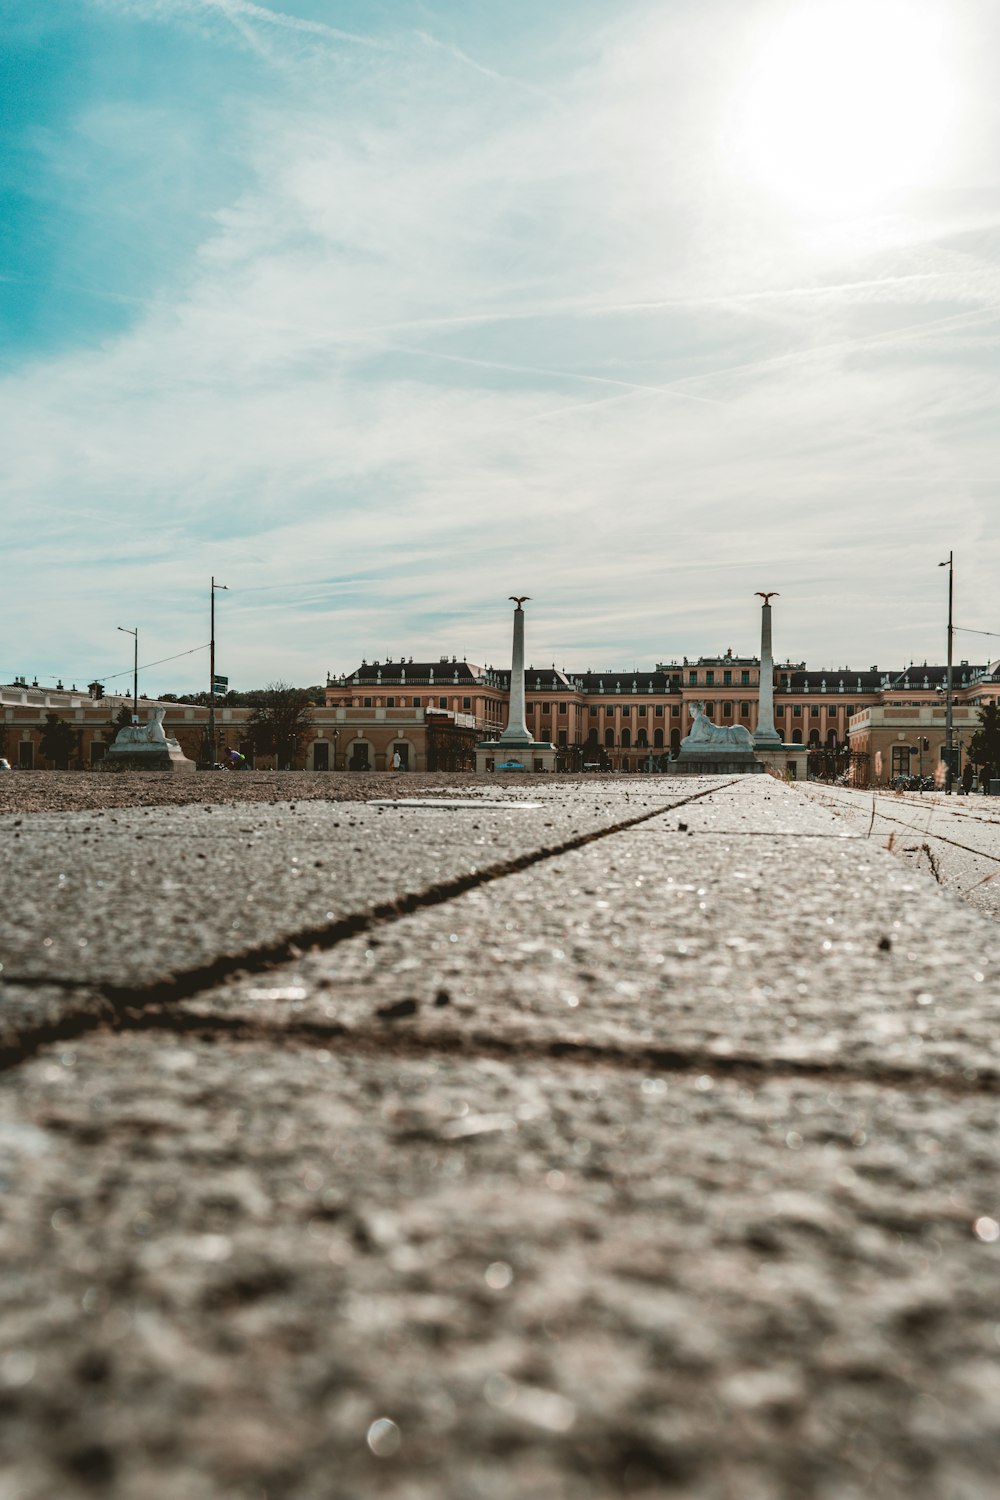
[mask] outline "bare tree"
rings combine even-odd
[[[247,734],[253,744],[255,754],[276,754],[279,767],[290,768],[298,755],[309,730],[313,723],[308,692],[280,681],[268,684],[264,689],[246,694],[251,703],[251,711],[246,725]]]

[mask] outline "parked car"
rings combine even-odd
[[[0,773],[4,772],[8,772],[12,770],[12,768],[9,762],[6,758],[0,757]]]

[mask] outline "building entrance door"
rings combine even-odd
[[[313,752],[313,757],[314,769],[318,771],[329,771],[329,746],[328,742],[319,740],[314,743]]]

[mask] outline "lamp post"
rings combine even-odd
[[[133,635],[134,639],[134,673],[133,696],[133,722],[138,722],[138,629],[130,630],[125,627],[116,627],[119,631]]]
[[[953,584],[954,580],[953,551],[950,551],[948,560],[938,564],[949,569],[947,654],[946,696],[946,793],[951,795],[951,783],[954,775],[953,756]]]
[[[210,696],[208,734],[210,745],[210,764],[214,765],[216,758],[216,729],[215,706],[216,677],[215,670],[215,592],[220,589],[226,590],[228,586],[217,583],[212,575],[210,595]]]

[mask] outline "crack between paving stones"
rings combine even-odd
[[[42,991],[47,987],[87,996],[93,1003],[88,1009],[24,1031],[15,1043],[0,1045],[0,1072],[16,1067],[49,1044],[71,1040],[125,1017],[140,1015],[145,1009],[187,999],[236,977],[265,973],[297,959],[307,950],[327,951],[362,932],[374,930],[409,915],[447,903],[461,895],[668,814],[732,786],[732,781],[698,791],[666,808],[660,807],[602,829],[588,831],[554,846],[543,848],[369,908],[233,955],[227,955],[159,981],[131,986],[53,978],[2,975],[5,987]]]
[[[153,1007],[118,1014],[104,1029],[110,1034],[157,1033],[209,1042],[226,1041],[275,1044],[292,1049],[328,1049],[342,1054],[417,1059],[427,1056],[526,1062],[562,1062],[617,1071],[683,1074],[762,1082],[785,1077],[826,1083],[886,1086],[905,1090],[933,1088],[957,1096],[995,1095],[1000,1073],[993,1067],[977,1069],[974,1074],[895,1067],[882,1063],[853,1067],[820,1059],[769,1058],[737,1053],[719,1054],[708,1049],[674,1047],[656,1043],[613,1045],[519,1033],[504,1038],[490,1032],[439,1027],[421,1031],[397,1020],[351,1026],[335,1021],[294,1021],[276,1028],[241,1016],[205,1016]]]
[[[947,844],[962,851],[994,863],[1000,864],[1000,857],[978,848],[962,843],[943,834],[929,831],[929,827],[920,827],[918,823],[908,821],[880,810],[875,811],[874,800],[871,820],[865,837],[870,839],[876,818],[884,822],[894,823],[911,834],[921,836],[932,841]],[[848,804],[841,802],[825,804],[841,816],[840,809]],[[932,815],[936,808],[930,808],[928,812],[928,824]]]

